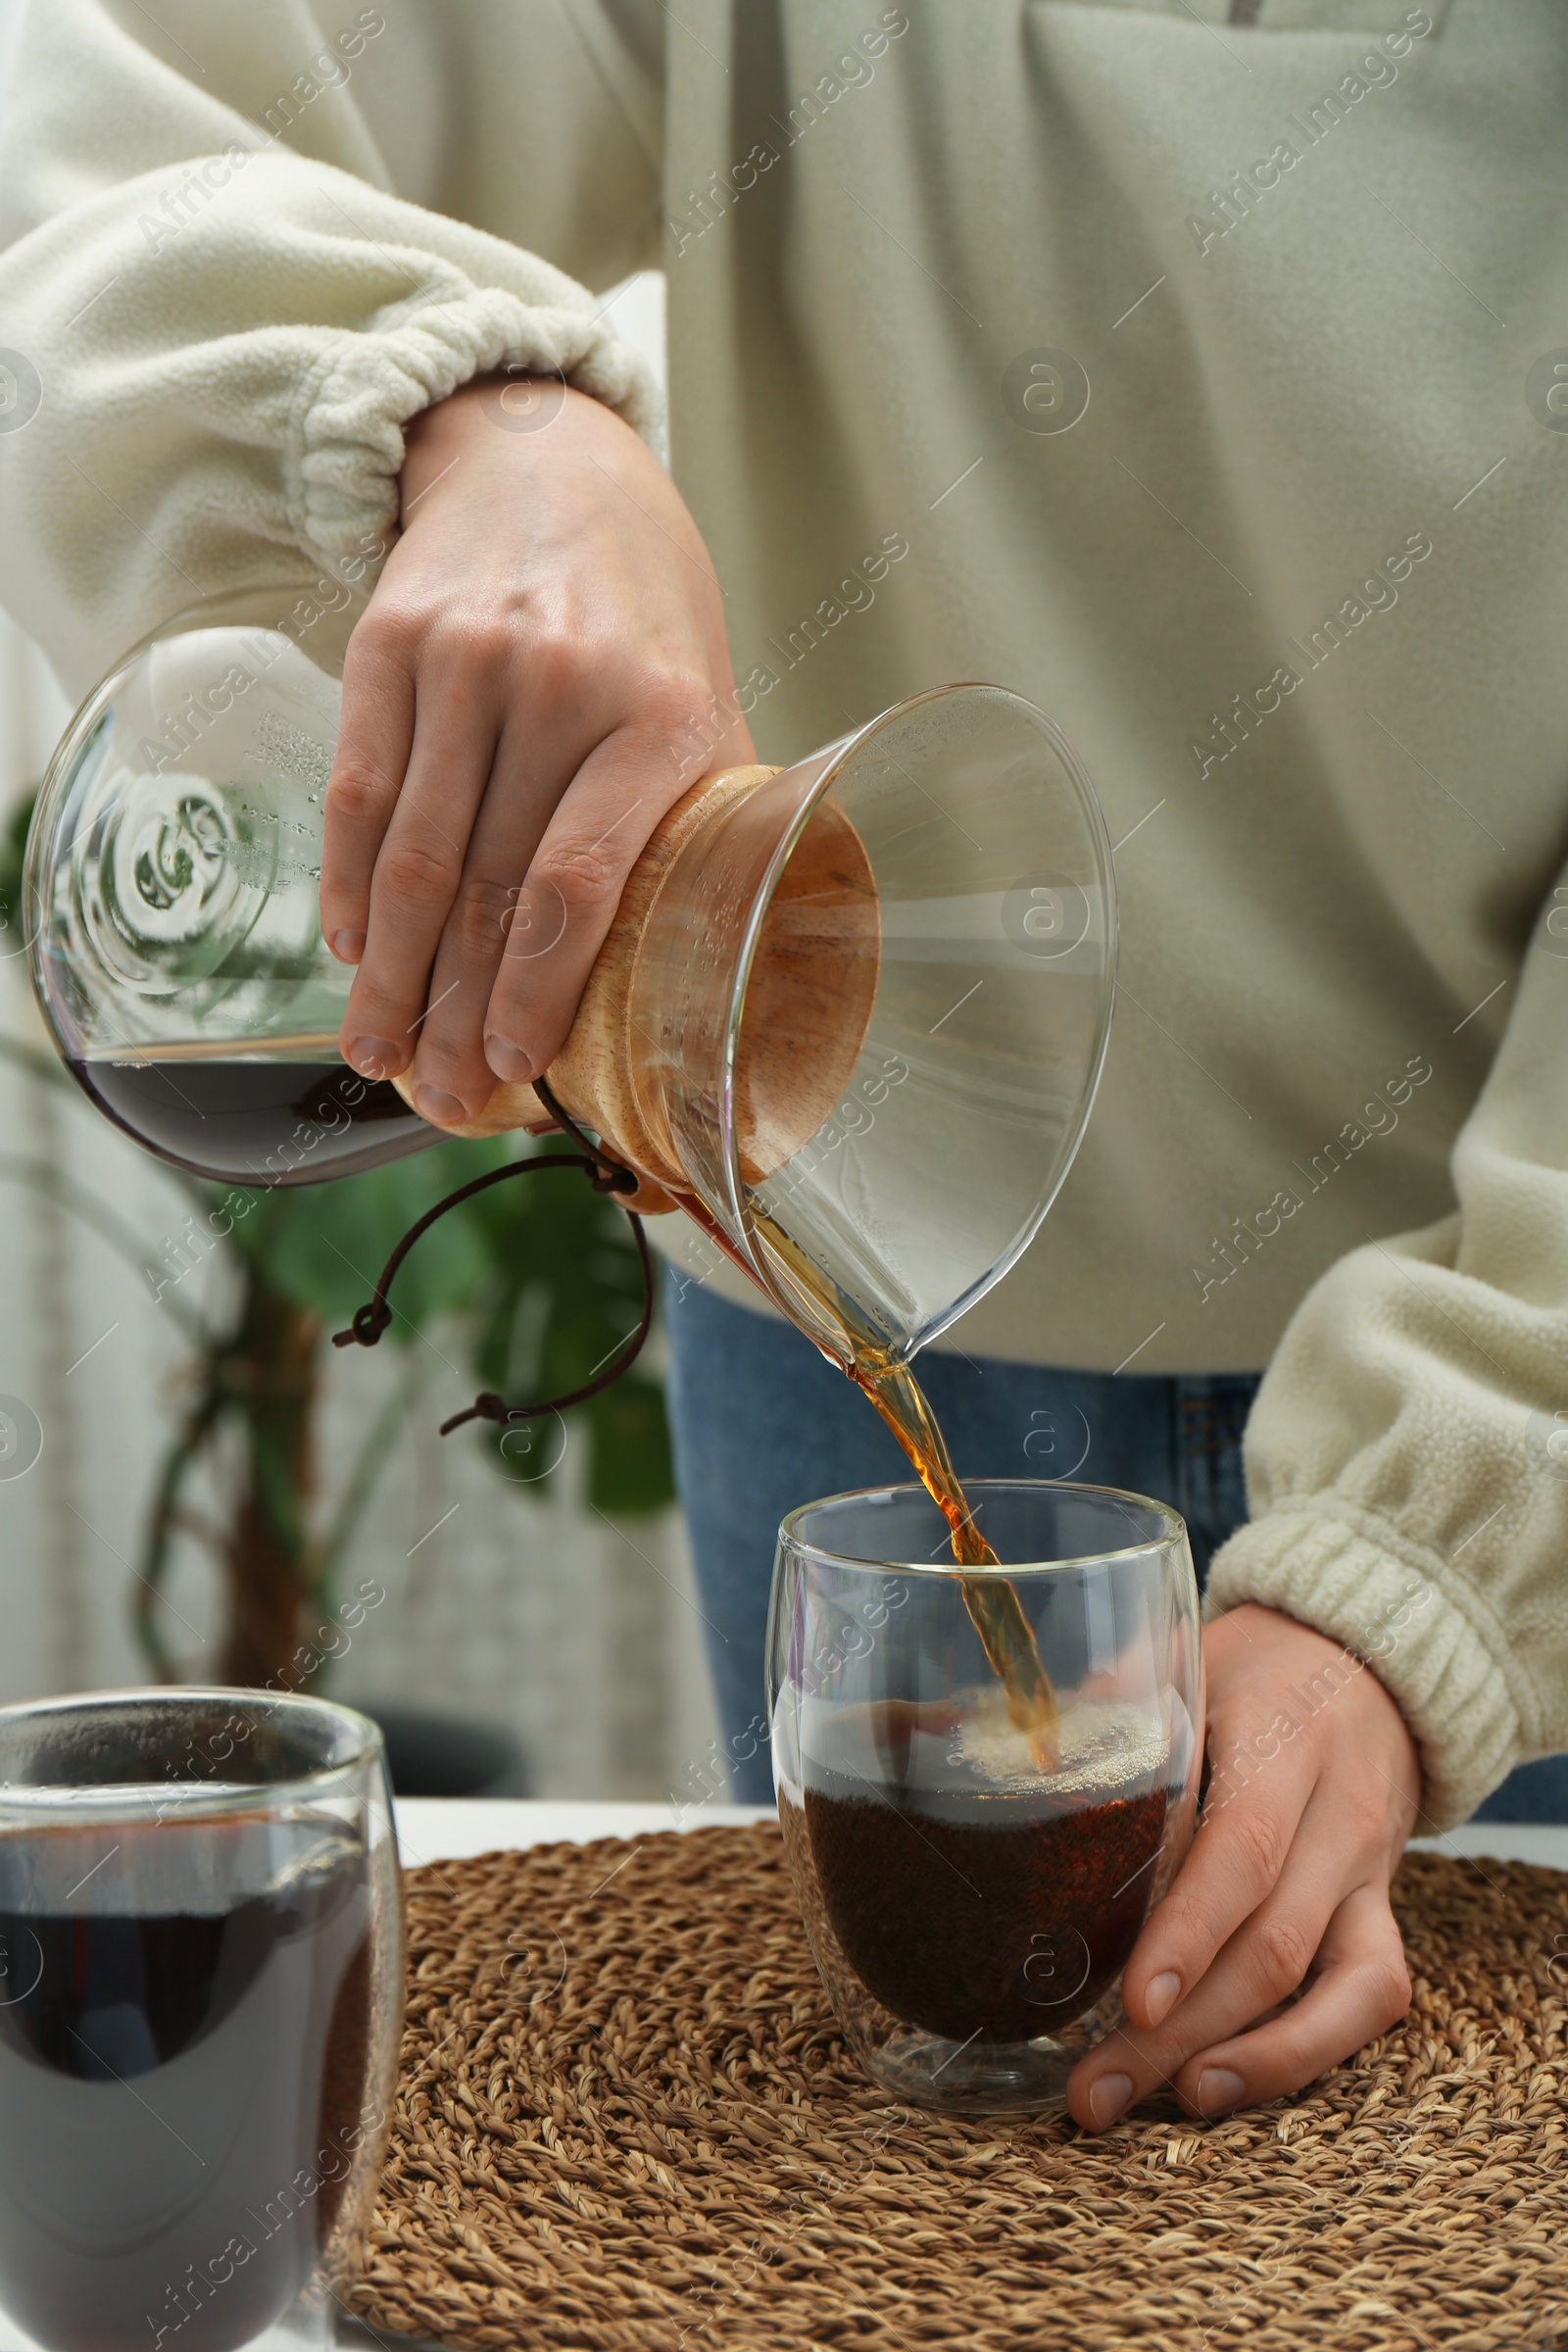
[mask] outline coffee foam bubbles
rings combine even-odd
[[[1153,1705],[1072,1692],[1058,1694],[1060,1770],[1053,1773],[1042,1768],[1031,1747],[1029,1735],[1009,1721],[1004,1693],[980,1690],[953,1734],[948,1759],[990,1792],[1011,1795],[1038,1793],[1054,1801],[1079,1794],[1098,1797],[1125,1794],[1159,1784],[1166,1777],[1171,1748],[1159,1712]]]

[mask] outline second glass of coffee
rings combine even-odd
[[[380,1733],[364,1717],[322,1702],[252,1691],[149,1690],[56,1700],[0,1710],[0,2305],[30,2340],[52,2352],[230,2352],[254,2344],[318,2352],[331,2341],[334,2300],[355,2271],[389,2123],[403,1991],[396,1856]]]

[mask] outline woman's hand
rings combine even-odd
[[[1149,1919],[1126,1970],[1122,1996],[1129,2023],[1106,2035],[1071,2074],[1068,2106],[1081,2126],[1104,2130],[1140,2099],[1168,2084],[1189,2113],[1205,2118],[1299,2089],[1398,2020],[1409,2004],[1410,1984],[1387,1890],[1415,1820],[1422,1782],[1417,1750],[1397,1706],[1370,1668],[1360,1667],[1334,1642],[1273,1610],[1248,1603],[1204,1629],[1211,1786],[1190,1852],[1170,1890]]]
[[[339,1040],[347,1059],[366,1076],[392,1077],[411,1067],[416,1108],[436,1125],[457,1125],[480,1111],[497,1079],[526,1080],[545,1070],[560,1048],[632,865],[659,819],[703,772],[756,759],[735,705],[720,592],[698,530],[659,460],[606,406],[560,384],[489,381],[466,386],[412,422],[402,476],[402,530],[348,648],[340,739],[327,793],[320,904],[323,934],[334,955],[358,967]]]

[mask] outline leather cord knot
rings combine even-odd
[[[640,1190],[640,1180],[633,1169],[616,1158],[583,1129],[562,1105],[545,1079],[532,1081],[534,1092],[550,1113],[556,1125],[576,1143],[593,1164],[589,1177],[591,1188],[600,1195],[634,1195]]]
[[[599,1166],[590,1176],[591,1187],[596,1193],[609,1196],[619,1195],[635,1195],[640,1188],[639,1180],[629,1168],[617,1166]]]
[[[504,1397],[493,1392],[482,1392],[475,1397],[473,1405],[458,1419],[482,1418],[504,1425],[510,1424],[514,1409]],[[457,1419],[443,1426],[442,1434],[446,1434],[446,1429],[457,1425]]]

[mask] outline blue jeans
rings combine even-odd
[[[757,1739],[762,1718],[765,1622],[777,1528],[785,1513],[802,1503],[839,1491],[906,1480],[910,1465],[871,1407],[796,1330],[671,1275],[663,1294],[670,1357],[667,1392],[678,1486],[688,1524],[732,1791],[738,1801],[770,1802],[772,1792],[767,1747]],[[919,1374],[962,1476],[1072,1477],[1146,1494],[1174,1505],[1187,1522],[1200,1587],[1214,1549],[1248,1517],[1240,1445],[1259,1375],[1104,1375],[943,1352],[921,1357]],[[1522,1766],[1486,1801],[1477,1819],[1568,1822],[1568,1756]]]

